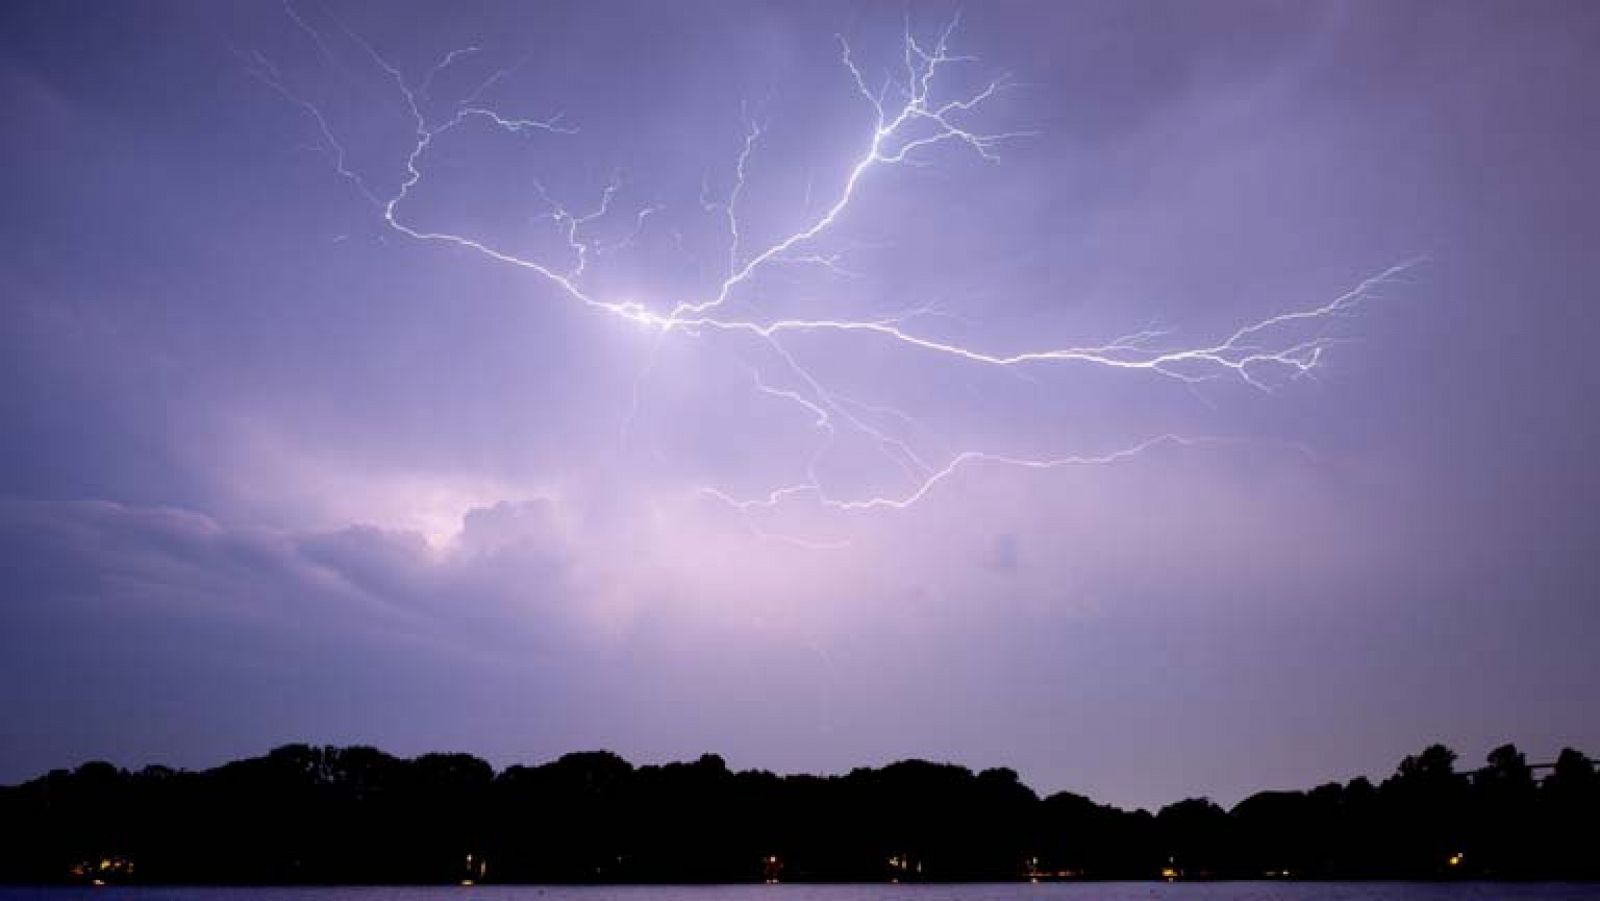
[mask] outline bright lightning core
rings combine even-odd
[[[841,37],[838,60],[842,96],[870,114],[841,175],[831,183],[812,182],[790,218],[793,227],[771,239],[754,240],[741,203],[768,147],[769,123],[746,107],[742,137],[720,192],[709,175],[701,186],[698,212],[721,223],[722,249],[713,255],[692,249],[673,231],[680,262],[714,273],[711,289],[692,295],[642,299],[608,294],[597,277],[610,259],[629,250],[670,211],[660,203],[624,205],[624,179],[614,175],[586,207],[574,207],[536,180],[528,202],[547,230],[549,251],[533,255],[490,238],[430,223],[414,211],[414,196],[428,180],[430,153],[445,134],[482,127],[527,140],[559,142],[581,129],[579,117],[522,117],[493,108],[483,99],[510,71],[497,70],[447,105],[436,96],[444,73],[476,57],[477,47],[453,49],[419,77],[404,73],[368,42],[325,15],[326,27],[286,4],[286,13],[327,61],[331,28],[358,49],[364,65],[387,80],[409,123],[401,177],[387,186],[353,167],[334,118],[292,86],[272,61],[258,54],[250,62],[253,75],[305,111],[338,172],[370,203],[384,227],[408,239],[466,250],[490,265],[519,269],[570,303],[653,331],[655,341],[733,342],[748,371],[748,390],[788,406],[815,432],[794,480],[744,498],[713,484],[704,493],[746,513],[801,502],[843,512],[910,507],[970,466],[985,464],[1038,470],[1117,462],[1154,448],[1218,439],[1162,433],[1107,453],[1032,456],[950,442],[907,413],[873,399],[866,387],[834,384],[803,362],[792,345],[801,337],[834,341],[833,354],[855,354],[866,340],[896,353],[895,359],[924,358],[952,367],[980,367],[1028,377],[1042,367],[1086,367],[1188,387],[1229,379],[1266,392],[1314,373],[1336,340],[1332,327],[1398,279],[1411,264],[1401,264],[1365,278],[1337,297],[1237,325],[1212,339],[1185,344],[1149,328],[1093,344],[1005,347],[941,337],[922,327],[940,312],[932,303],[911,300],[898,315],[763,314],[762,293],[773,282],[803,280],[815,310],[834,310],[838,285],[859,276],[835,234],[847,213],[870,202],[867,184],[956,153],[999,164],[1004,146],[1029,132],[986,124],[992,101],[1010,87],[1005,77],[972,84],[953,74],[978,62],[951,49],[955,22],[926,40],[905,29],[894,67],[880,74],[866,69]],[[875,453],[896,474],[894,487],[855,494],[830,483],[822,473],[831,454]],[[622,433],[626,437],[654,372],[648,359],[641,369]]]

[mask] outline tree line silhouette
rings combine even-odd
[[[153,766],[132,773],[99,761],[0,789],[0,882],[114,881],[189,883],[675,882],[1218,878],[1600,878],[1600,786],[1593,760],[1567,748],[1541,778],[1512,744],[1494,750],[1481,770],[1457,771],[1455,753],[1438,744],[1407,758],[1377,786],[1364,777],[1300,791],[1261,791],[1227,811],[1203,797],[1180,801],[1156,812],[1120,810],[1065,791],[1041,798],[1007,768],[980,771],[914,759],[829,777],[732,770],[710,753],[693,762],[636,767],[611,752],[573,753],[546,764],[495,769],[468,754],[429,754],[405,760],[369,747],[288,746],[198,773]]]

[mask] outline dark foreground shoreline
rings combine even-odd
[[[1570,749],[1550,764],[1530,764],[1510,745],[1496,750],[1482,769],[1459,773],[1453,752],[1437,745],[1402,761],[1394,775],[1377,784],[1362,778],[1300,792],[1258,792],[1227,811],[1202,797],[1180,801],[1156,812],[1120,810],[1065,791],[1041,797],[1009,771],[910,761],[828,777],[731,770],[714,754],[693,762],[639,767],[607,752],[572,754],[539,766],[513,766],[499,772],[470,754],[434,754],[403,760],[370,748],[292,746],[197,773],[150,766],[134,773],[96,762],[0,790],[0,883],[196,886],[450,886],[464,883],[538,886],[741,885],[772,881],[810,884],[1108,882],[1211,884],[1224,880],[1372,882],[1386,880],[1521,882],[1600,879],[1600,779],[1590,758]]]
[[[1092,882],[1041,884],[1012,883],[934,883],[887,885],[880,883],[756,884],[500,885],[470,887],[414,885],[298,886],[169,886],[99,887],[52,885],[19,887],[0,885],[0,901],[43,901],[67,898],[122,898],[149,901],[368,901],[377,897],[397,901],[450,901],[477,896],[520,901],[759,901],[780,897],[803,901],[890,901],[909,898],[918,901],[1600,901],[1600,883],[1472,881],[1442,882],[1268,882],[1247,880],[1208,882]]]

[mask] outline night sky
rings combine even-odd
[[[1472,764],[1505,740],[1544,762],[1565,744],[1600,752],[1600,364],[1600,4],[1585,2],[1009,2],[966,5],[684,3],[10,2],[0,16],[0,784],[93,759],[203,767],[293,741],[474,752],[502,765],[604,747],[642,764],[720,752],[733,767],[828,773],[913,756],[1016,769],[1034,788],[1141,806],[1388,773],[1401,756],[1442,740]]]

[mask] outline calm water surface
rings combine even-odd
[[[1600,901],[1600,884],[1545,884],[1266,883],[1161,884],[1157,883],[1103,883],[1099,884],[1010,884],[943,886],[845,885],[718,886],[558,887],[301,888],[281,889],[199,888],[0,888],[0,901],[115,901],[387,901],[669,901]]]

